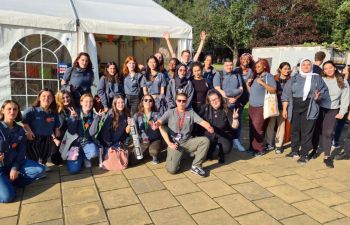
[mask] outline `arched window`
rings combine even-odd
[[[61,67],[71,66],[71,57],[68,50],[61,42],[54,38],[47,35],[37,34],[33,34],[25,37],[19,40],[13,47],[10,54],[10,68],[11,90],[11,99],[18,101],[22,109],[28,107],[35,99],[39,91],[44,88],[52,89],[56,93],[59,89],[59,81],[62,75]]]

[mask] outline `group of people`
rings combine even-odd
[[[0,113],[0,202],[10,202],[15,198],[15,186],[21,187],[43,177],[51,169],[45,165],[50,158],[53,163],[59,165],[65,160],[69,172],[73,174],[78,173],[82,167],[90,168],[94,161],[101,153],[106,154],[110,148],[117,150],[121,148],[130,150],[129,160],[138,163],[133,151],[131,133],[133,129],[132,119],[139,133],[143,154],[149,156],[154,164],[159,163],[161,151],[166,148],[166,168],[169,173],[177,173],[180,169],[182,157],[186,151],[193,159],[191,172],[203,177],[207,175],[201,164],[206,160],[212,160],[217,154],[219,163],[225,163],[225,155],[233,149],[249,152],[258,157],[274,149],[276,154],[283,154],[283,146],[290,133],[292,151],[285,156],[296,158],[301,165],[324,152],[324,162],[327,167],[334,167],[333,158],[330,154],[332,147],[338,145],[341,131],[347,117],[349,102],[349,65],[340,74],[332,61],[325,62],[320,66],[325,57],[324,52],[317,52],[314,63],[309,59],[304,59],[292,70],[288,62],[281,63],[276,75],[271,75],[268,61],[262,58],[255,62],[250,54],[246,53],[240,56],[237,66],[229,59],[225,59],[222,71],[217,71],[212,65],[212,55],[205,56],[203,65],[198,59],[206,37],[206,33],[202,31],[199,49],[191,62],[189,50],[184,50],[181,54],[181,59],[176,59],[169,38],[169,34],[164,35],[172,56],[166,70],[162,53],[156,53],[147,59],[145,66],[139,65],[135,57],[127,56],[120,70],[115,62],[108,63],[98,83],[96,96],[91,95],[91,89],[94,79],[92,64],[89,55],[83,52],[78,55],[71,68],[67,69],[61,81],[61,88],[57,93],[45,88],[39,92],[34,103],[22,113],[19,104],[13,100],[7,100],[2,105]],[[267,93],[276,94],[278,100],[279,116],[266,119],[263,115],[264,98]],[[248,103],[250,145],[248,150],[241,143],[242,113]],[[345,146],[345,151],[334,158],[338,159],[350,159],[350,146]]]

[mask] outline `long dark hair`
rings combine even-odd
[[[56,104],[54,92],[51,89],[45,88],[41,90],[40,91],[37,96],[36,100],[33,102],[32,106],[35,107],[40,107],[40,97],[43,92],[50,92],[50,93],[52,96],[52,102],[49,107],[49,110],[53,113],[57,113],[57,104]]]
[[[158,60],[159,66],[159,72],[164,73],[166,70],[164,66],[164,57],[162,53],[158,52],[154,55],[159,54],[161,55],[161,60]]]
[[[84,69],[88,70],[93,71],[93,66],[91,60],[91,59],[88,53],[84,52],[80,52],[74,62],[73,65],[74,68],[80,68],[78,61],[81,58],[79,57],[85,56],[87,57],[89,62],[88,63],[87,67]]]
[[[345,87],[344,79],[343,77],[338,71],[336,67],[336,66],[333,61],[329,60],[330,61],[326,61],[323,65],[323,69],[326,64],[331,64],[335,69],[335,79],[336,77],[337,84],[340,89],[344,89]],[[322,73],[321,74],[322,77],[326,77],[327,76],[324,72]]]
[[[153,55],[152,55],[149,57],[148,58],[146,62],[146,77],[147,81],[153,81],[153,77],[151,73],[151,69],[148,65],[148,63],[151,59],[155,60],[156,64],[156,69],[155,69],[158,73],[159,69],[159,62],[157,58]]]
[[[4,115],[3,111],[6,106],[6,105],[10,104],[14,104],[17,105],[18,111],[17,115],[15,119],[16,122],[18,122],[22,120],[22,116],[20,108],[20,106],[17,101],[13,100],[6,100],[2,105],[0,111],[0,121],[3,121],[4,119]]]
[[[112,112],[113,116],[112,121],[112,129],[115,130],[119,127],[119,123],[121,114],[124,113],[127,117],[129,114],[128,110],[126,106],[124,106],[124,108],[122,112],[119,112],[116,105],[117,105],[117,100],[119,99],[123,99],[125,103],[125,99],[122,95],[118,95],[113,98],[112,107]]]
[[[151,98],[153,103],[151,109],[152,112],[156,112],[157,110],[155,103],[155,101],[153,97],[152,96],[152,95],[151,95],[148,94],[144,95],[140,101],[139,105],[138,106],[138,113],[139,117],[141,115],[143,115],[144,111],[143,101],[145,97],[149,97]]]
[[[104,73],[106,80],[113,83],[119,83],[121,82],[121,78],[117,64],[114,62],[112,61],[107,63],[105,68]],[[114,65],[116,69],[116,70],[115,74],[111,75],[110,73],[109,75],[108,68],[113,65]]]
[[[220,93],[220,91],[219,93],[216,89],[212,89],[207,92],[206,101],[207,108],[208,107],[213,107],[210,104],[209,97],[213,95],[217,95],[219,97],[221,105],[220,103],[220,108],[221,110],[222,108],[227,115],[228,111],[227,105],[224,100],[224,99]]]

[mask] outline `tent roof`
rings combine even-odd
[[[57,1],[45,0],[0,0],[0,24],[23,26],[32,27],[63,30],[74,31],[76,30],[76,19],[70,0],[61,0]]]
[[[162,37],[164,32],[169,32],[172,38],[192,39],[192,27],[153,1],[151,0],[61,0],[57,1],[47,0],[0,0],[0,24],[3,24],[32,27],[72,31],[76,31],[76,20],[79,19],[80,26],[84,32],[93,33],[119,35],[154,37]]]
[[[120,35],[155,37],[162,37],[163,33],[167,31],[171,33],[171,37],[176,38],[181,38],[192,39],[192,27],[168,11],[163,8],[152,0],[72,0],[77,11],[81,26],[85,32],[94,33]]]

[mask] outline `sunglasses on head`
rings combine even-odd
[[[188,100],[177,99],[176,101],[180,103],[186,103],[187,101]]]
[[[153,102],[153,100],[151,99],[143,99],[144,102]]]

